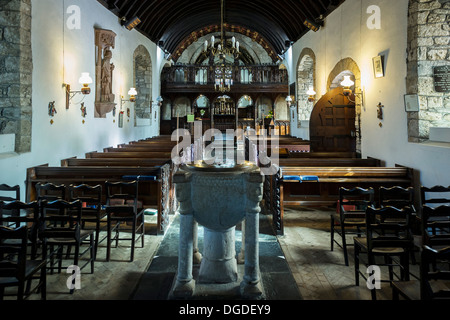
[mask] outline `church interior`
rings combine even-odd
[[[187,308],[199,301],[234,301],[242,307],[211,310],[209,316],[250,313],[269,316],[272,301],[419,301],[450,298],[450,0],[284,0],[280,1],[182,0],[0,0],[0,300],[73,300],[174,301],[188,306],[171,310],[177,314],[207,315],[209,308]],[[250,311],[241,306],[257,302]]]

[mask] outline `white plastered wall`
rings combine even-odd
[[[25,200],[25,181],[27,168],[48,163],[51,166],[59,166],[62,159],[76,156],[83,159],[86,152],[103,150],[103,148],[135,140],[149,138],[159,134],[159,107],[153,106],[151,125],[134,127],[134,105],[128,102],[122,106],[125,113],[123,129],[118,127],[118,117],[121,94],[127,100],[129,88],[134,86],[133,63],[133,54],[138,45],[144,45],[151,54],[153,75],[152,97],[157,98],[160,94],[160,74],[161,66],[164,62],[164,55],[156,45],[136,30],[129,31],[120,25],[117,17],[96,1],[88,0],[69,1],[57,0],[32,0],[33,89],[32,96],[33,113],[32,142],[32,152],[18,155],[13,153],[0,154],[0,183],[22,186],[22,199]],[[84,98],[78,93],[71,101],[70,109],[66,110],[65,103],[65,90],[61,84],[66,83],[70,84],[73,90],[80,90],[81,86],[78,82],[82,72],[88,72],[95,80],[95,50],[94,27],[115,31],[117,35],[112,61],[115,66],[113,85],[113,92],[116,96],[117,112],[115,119],[111,112],[103,119],[94,118],[95,84],[91,85],[92,93]],[[67,13],[67,8],[74,4],[80,8],[81,28],[70,30],[67,25],[67,19],[73,16],[73,12]],[[48,103],[54,101],[58,112],[52,119],[48,114]],[[85,103],[87,110],[87,118],[81,118],[80,101]],[[131,111],[129,121],[127,115],[127,107]]]
[[[420,172],[421,184],[429,186],[440,184],[446,186],[450,185],[450,144],[425,144],[409,143],[407,133],[407,116],[404,104],[404,96],[406,92],[406,63],[408,8],[408,0],[348,0],[325,19],[325,26],[318,32],[309,32],[292,46],[286,54],[286,63],[289,71],[290,83],[296,81],[298,62],[300,54],[304,48],[310,48],[316,53],[316,101],[326,93],[328,76],[338,62],[348,56],[356,62],[361,71],[361,81],[365,94],[365,101],[361,115],[362,157],[372,157],[384,160],[387,166],[402,165],[414,168]],[[366,11],[372,4],[381,8],[381,29],[369,29],[366,22],[373,14]],[[374,79],[372,58],[380,54],[386,58],[385,78]],[[307,128],[297,128],[297,119],[293,119],[291,126],[293,136],[308,139]],[[384,120],[377,119],[377,105],[381,102],[384,107]]]

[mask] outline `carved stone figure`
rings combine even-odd
[[[115,96],[112,92],[112,86],[113,72],[115,68],[114,64],[111,61],[112,55],[112,51],[107,47],[104,51],[104,56],[102,61],[101,78],[101,91],[102,89],[101,100],[103,102],[114,102]]]
[[[111,60],[113,55],[112,51],[115,47],[115,40],[116,34],[109,30],[99,29],[95,29],[96,60],[96,87],[95,108],[95,112],[94,116],[97,118],[105,118],[107,113],[112,112],[116,106],[115,101],[115,96],[113,93],[113,76],[115,67]]]

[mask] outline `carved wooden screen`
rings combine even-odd
[[[355,122],[356,114],[354,100],[354,95],[348,98],[343,95],[343,88],[340,87],[332,90],[321,98],[314,108],[311,116],[310,129],[311,151],[316,152],[356,152],[356,131]]]

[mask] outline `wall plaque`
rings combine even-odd
[[[435,91],[438,92],[449,93],[450,91],[450,66],[439,66],[434,68],[434,81]]]

